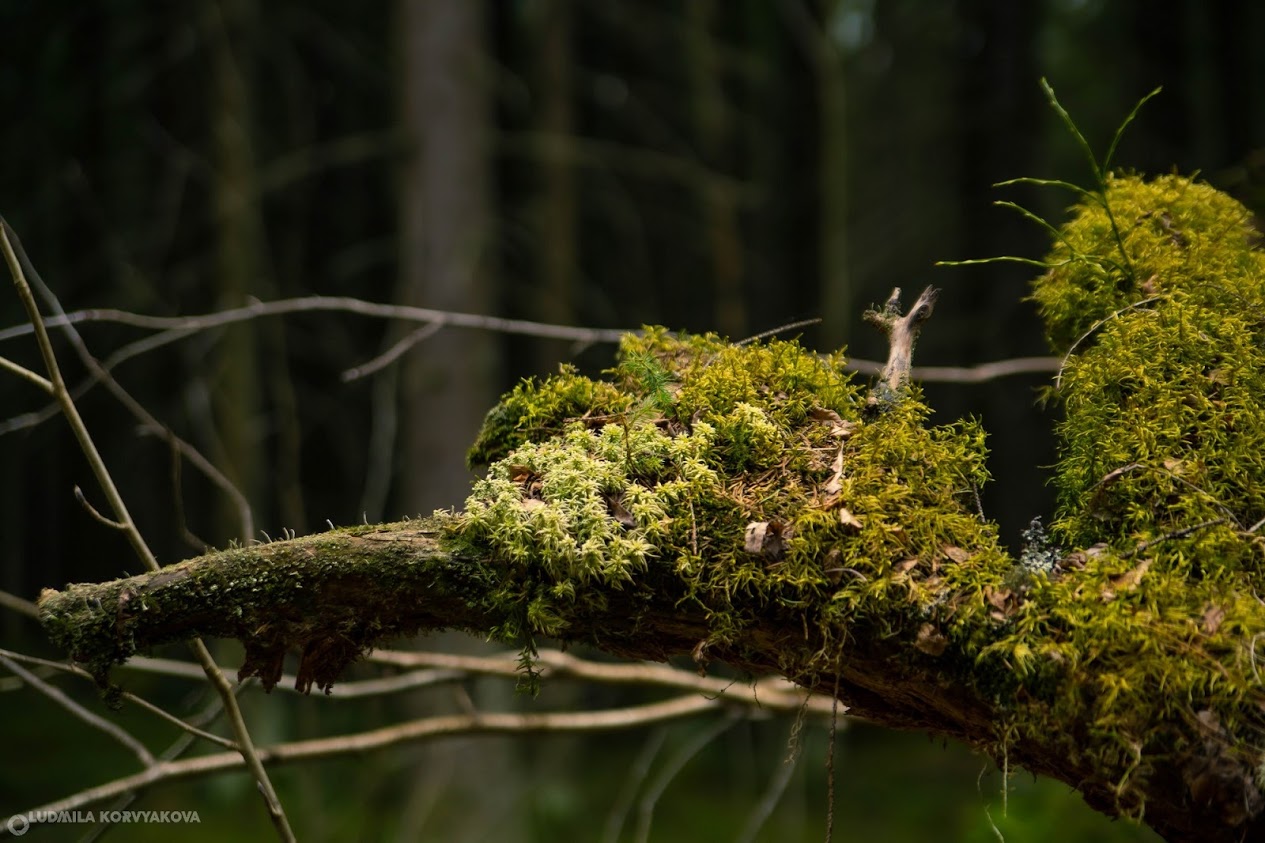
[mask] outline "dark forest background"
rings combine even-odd
[[[632,329],[647,323],[742,338],[807,318],[822,320],[796,331],[809,346],[881,358],[884,342],[860,317],[894,286],[943,288],[914,362],[962,366],[1047,352],[1025,290],[1032,270],[1010,264],[937,269],[934,262],[1006,254],[1040,257],[1048,245],[1043,231],[991,202],[1008,198],[1058,220],[1068,195],[991,185],[1020,175],[1088,182],[1081,154],[1044,100],[1037,81],[1044,76],[1100,151],[1140,96],[1163,85],[1128,133],[1116,160],[1138,171],[1194,173],[1265,211],[1265,5],[1249,2],[894,0],[441,0],[362,4],[322,0],[36,3],[0,2],[0,209],[67,310],[113,308],[155,315],[187,315],[296,296],[341,296],[580,326]],[[163,424],[201,449],[251,500],[256,530],[279,535],[460,507],[471,478],[463,459],[484,412],[519,378],[549,374],[564,360],[592,372],[609,365],[613,348],[450,327],[422,341],[397,365],[348,383],[339,374],[374,357],[416,327],[330,312],[266,318],[201,333],[119,364],[113,373]],[[596,839],[647,737],[633,734],[600,741],[484,739],[278,773],[283,800],[325,838],[464,840]],[[994,840],[991,822],[1018,840],[1148,840],[1147,833],[1092,815],[1061,787],[1015,778],[1003,818],[998,774],[981,757],[859,725],[840,736],[836,840]],[[40,588],[135,573],[124,539],[93,522],[70,492],[94,483],[63,422],[41,419],[42,397],[16,378],[0,377],[0,589],[33,600]],[[225,497],[96,387],[79,404],[142,529],[165,562],[248,537]],[[975,385],[926,384],[939,421],[976,414],[989,432],[994,478],[982,503],[1012,545],[1029,521],[1053,508],[1043,468],[1056,460],[1052,413],[1033,402],[1043,377],[1029,374]],[[739,840],[747,810],[786,755],[787,722],[732,728],[683,772],[656,813],[653,840]],[[0,816],[83,786],[112,770],[92,738],[7,685],[0,692],[0,744],[24,766],[0,765]],[[204,823],[181,834],[268,836],[267,823],[244,777],[157,791],[151,803],[202,809]],[[824,730],[810,726],[794,781],[760,840],[820,839],[825,807]],[[328,718],[369,726],[380,713],[256,695],[250,712],[264,737],[302,734]],[[84,324],[84,337],[101,358],[148,334],[131,326]],[[37,628],[15,614],[0,614],[2,646],[44,653]],[[0,354],[35,367],[34,343],[0,333]],[[25,321],[17,296],[0,294],[0,332]],[[581,689],[568,691],[575,707],[609,699]],[[472,647],[441,636],[418,647]],[[665,730],[668,747],[699,726]],[[61,345],[73,381],[84,374]]]

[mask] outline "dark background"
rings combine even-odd
[[[1044,75],[1100,154],[1134,103],[1162,84],[1127,135],[1116,160],[1128,169],[1199,174],[1258,210],[1265,209],[1265,7],[1251,2],[832,0],[301,2],[0,2],[0,209],[67,310],[106,308],[181,316],[292,296],[344,296],[581,326],[631,328],[647,323],[741,338],[809,317],[822,322],[796,331],[808,345],[877,359],[886,352],[860,315],[894,286],[943,288],[914,362],[958,366],[1046,352],[1026,295],[1031,270],[1014,264],[937,269],[935,261],[1045,252],[1045,233],[992,201],[1009,198],[1057,221],[1070,195],[993,183],[1024,175],[1089,183],[1088,166],[1038,88]],[[200,333],[118,365],[116,379],[174,432],[197,446],[249,496],[257,529],[275,535],[460,506],[471,477],[462,460],[483,412],[516,380],[570,361],[593,373],[610,363],[612,349],[451,327],[420,343],[396,366],[346,384],[339,373],[372,358],[412,329],[344,312],[275,317]],[[285,774],[282,794],[318,815],[326,834],[369,813],[386,833],[435,839],[594,839],[644,736],[628,735],[598,747],[578,742],[474,743],[509,772],[464,786],[423,822],[398,805],[418,799],[408,781],[437,756],[412,753]],[[983,759],[857,725],[842,738],[837,840],[993,839],[988,816],[1021,839],[1100,839],[1145,839],[1142,833],[1088,814],[1064,788],[1013,781],[1009,817],[1001,818],[997,774],[974,786]],[[126,544],[73,502],[74,484],[105,507],[62,420],[29,423],[43,396],[18,379],[0,376],[0,589],[33,600],[40,588],[135,573]],[[96,387],[79,404],[141,527],[165,563],[249,537],[222,495]],[[1032,516],[1051,513],[1044,467],[1055,461],[1054,411],[1035,407],[1036,374],[975,385],[927,384],[937,421],[976,414],[989,432],[994,478],[983,504],[1012,545]],[[685,772],[657,814],[653,839],[734,839],[747,806],[785,754],[786,723],[736,728]],[[25,692],[4,688],[0,739],[33,741],[32,769],[0,772],[0,815],[117,774],[108,764],[61,778],[88,740]],[[823,735],[811,728],[795,783],[766,839],[820,839],[824,810]],[[255,799],[241,787],[161,792],[169,807],[206,807],[200,832],[269,833]],[[265,731],[300,734],[313,723],[371,726],[383,711],[338,719],[312,703],[270,697],[255,708]],[[147,332],[110,323],[81,326],[91,350],[103,358]],[[0,614],[4,647],[41,651],[39,631],[15,614]],[[0,354],[35,367],[32,340],[0,340]],[[0,330],[25,322],[17,296],[0,294]],[[373,768],[356,796],[338,783]],[[85,373],[59,343],[71,382]],[[577,690],[573,706],[611,701]]]

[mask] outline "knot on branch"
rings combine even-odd
[[[933,287],[927,286],[907,313],[901,314],[901,291],[900,287],[895,287],[881,310],[869,310],[863,315],[866,321],[879,327],[888,337],[889,351],[887,362],[867,402],[871,412],[880,411],[896,402],[908,381],[912,364],[913,347],[922,324],[931,316],[939,291]]]

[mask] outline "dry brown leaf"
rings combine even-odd
[[[826,408],[818,407],[814,407],[807,412],[809,417],[815,420],[826,421],[833,421],[838,422],[843,420],[836,411]]]
[[[894,566],[894,570],[899,573],[906,573],[908,572],[918,565],[919,559],[917,558],[910,558],[901,561]]]
[[[1131,591],[1138,586],[1143,576],[1154,561],[1148,558],[1143,560],[1136,566],[1128,571],[1109,578],[1112,586],[1121,591]]]
[[[842,488],[843,462],[843,450],[841,446],[840,449],[831,467],[831,476],[823,488],[823,492],[828,496],[832,496],[838,494]]]
[[[935,626],[929,623],[924,623],[919,630],[914,645],[918,650],[934,657],[941,656],[947,647],[949,641]]]
[[[970,560],[970,553],[962,548],[954,546],[945,546],[941,548],[944,555],[957,564],[963,564]]]
[[[860,530],[863,526],[863,522],[847,508],[845,507],[840,509],[839,516],[840,523],[844,526]]]

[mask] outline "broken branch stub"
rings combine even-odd
[[[872,411],[880,410],[896,401],[908,381],[912,364],[913,347],[922,324],[931,316],[939,291],[929,285],[920,295],[908,312],[902,315],[900,311],[901,288],[895,287],[881,310],[871,310],[864,313],[865,320],[877,326],[887,335],[889,343],[889,353],[887,362],[868,400],[868,405]]]

